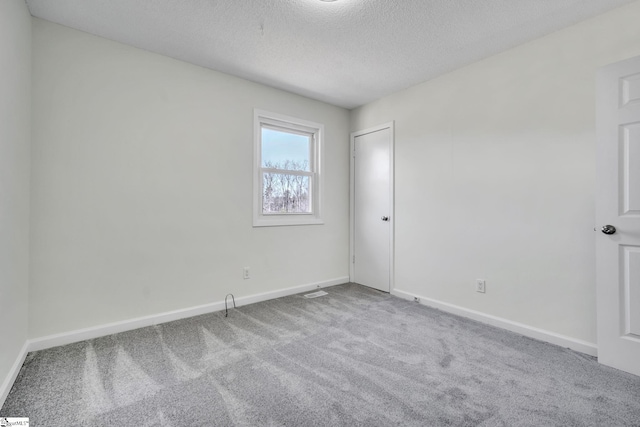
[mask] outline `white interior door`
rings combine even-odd
[[[597,259],[596,268],[597,294],[598,360],[602,363],[640,376],[640,57],[633,59],[614,64],[600,70],[598,77],[597,117],[598,137],[597,160],[598,164],[596,213],[597,223],[596,251]]]
[[[392,203],[393,127],[389,124],[380,127],[352,134],[352,148],[353,152],[352,175],[352,281],[386,292],[390,292],[392,258],[392,235],[393,228]]]

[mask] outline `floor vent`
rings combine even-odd
[[[309,294],[305,294],[304,297],[307,298],[315,298],[323,296],[328,295],[328,293],[324,291],[318,291]]]

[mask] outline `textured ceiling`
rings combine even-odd
[[[32,15],[100,36],[347,108],[355,107],[543,35],[633,1],[625,0],[340,0],[333,2],[306,0],[26,0]]]

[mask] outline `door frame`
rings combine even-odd
[[[390,207],[389,260],[389,292],[391,293],[395,287],[395,255],[394,251],[395,245],[395,187],[394,180],[395,174],[394,170],[395,126],[395,122],[391,121],[383,124],[358,131],[352,132],[350,136],[350,233],[349,272],[350,282],[354,281],[355,234],[355,138],[361,136],[386,129],[390,129],[389,148],[389,199]]]

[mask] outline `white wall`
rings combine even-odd
[[[34,94],[31,291],[30,296],[30,338],[220,301],[231,291],[238,297],[348,276],[348,149],[349,115],[346,110],[130,47],[34,18],[33,22]],[[254,107],[326,124],[324,225],[314,226],[252,228],[252,159]],[[252,279],[242,280],[242,266],[250,266]]]
[[[31,33],[31,17],[23,0],[1,0],[0,5],[0,305],[0,386],[0,406],[3,401],[3,394],[9,391],[12,366],[18,359],[27,338],[28,319],[27,302],[28,298],[29,212],[30,135]]]
[[[640,1],[563,30],[354,110],[351,125],[353,131],[396,120],[396,289],[595,344],[596,340],[594,248],[595,122],[595,77],[596,67],[640,54]],[[474,292],[476,278],[486,279],[487,294]]]

